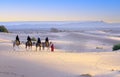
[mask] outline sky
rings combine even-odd
[[[111,22],[115,22],[120,23],[120,0],[0,0],[0,20],[1,22],[5,21],[100,21]]]

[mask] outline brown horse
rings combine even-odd
[[[50,47],[50,43],[49,42],[45,42],[45,46],[47,49],[48,51]]]
[[[26,45],[26,51],[28,47],[30,49],[32,50],[32,42],[31,41],[27,41],[25,45]]]
[[[14,42],[13,40],[13,48],[15,51],[15,47],[16,45],[19,49],[20,41],[15,40]]]
[[[39,47],[39,52],[41,50],[42,44],[37,42],[36,45],[36,52],[38,47]]]

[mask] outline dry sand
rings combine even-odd
[[[3,33],[2,36],[0,38],[0,77],[90,77],[91,74],[91,77],[120,77],[120,60],[119,62],[120,56],[120,52],[93,52],[79,53],[67,52],[63,50],[57,50],[56,48],[55,52],[51,52],[46,50],[44,51],[35,51],[35,47],[33,47],[33,50],[26,51],[23,44],[22,46],[21,44],[20,48],[16,48],[16,51],[13,51],[11,39],[14,39],[12,38],[5,37]],[[72,42],[56,40],[55,43],[71,44]]]

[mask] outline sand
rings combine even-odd
[[[8,34],[1,33],[0,40],[0,77],[120,77],[120,60],[119,62],[120,57],[120,53],[119,51],[111,52],[113,51],[105,52],[95,52],[97,51],[91,52],[83,52],[80,50],[81,52],[68,52],[65,50],[59,49],[55,49],[55,52],[50,52],[52,51],[48,50],[35,51],[35,47],[31,50],[26,51],[24,44],[23,44],[18,48],[16,47],[14,52],[12,45],[12,40],[13,40],[15,36],[14,37],[10,37],[16,34],[9,34],[9,36],[5,36]],[[75,42],[69,42],[69,39],[68,41],[60,40],[53,39],[52,41],[56,44],[72,44]],[[108,37],[107,38],[114,41],[114,40],[118,41],[116,39],[112,39]],[[93,46],[91,45],[93,48],[96,43]],[[82,34],[83,35],[87,37],[86,35]],[[90,46],[88,43],[88,47]],[[90,36],[92,35],[87,34]],[[93,43],[93,41],[90,42]],[[110,47],[109,45],[108,47]]]

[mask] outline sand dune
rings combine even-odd
[[[95,51],[91,52],[87,52],[83,53],[82,51],[84,50],[80,50],[81,52],[82,53],[74,52],[69,52],[65,50],[59,49],[55,49],[55,52],[50,52],[50,50],[47,50],[35,51],[35,47],[31,50],[26,51],[25,46],[23,43],[18,49],[16,46],[15,50],[16,49],[14,52],[12,45],[12,40],[14,39],[15,35],[16,34],[10,34],[7,36],[6,34],[2,33],[0,39],[0,77],[120,77],[120,64],[119,60],[120,56],[120,52],[119,51],[115,52],[99,52]],[[80,35],[83,36],[85,36],[80,38],[79,34],[75,34],[77,35],[77,37],[75,41],[71,41],[73,38],[72,36],[76,37],[73,35],[69,36],[69,34],[65,34],[65,36],[63,36],[59,35],[62,37],[69,37],[71,40],[67,40],[66,42],[66,38],[62,39],[63,40],[55,39],[51,39],[54,44],[58,44],[59,46],[64,47],[64,45],[67,45],[74,44],[74,42],[78,42],[77,40],[78,38],[83,39],[90,37],[95,39],[93,41],[89,41],[89,42],[90,43],[85,45],[89,48],[94,48],[95,44],[96,46],[107,47],[111,47],[109,46],[104,46],[103,42],[99,42],[96,40],[102,39],[104,40],[119,41],[115,39],[111,39],[110,37],[105,38],[107,37],[97,38],[100,36],[97,36],[89,34],[84,34],[84,33]],[[54,36],[55,35],[53,33],[52,36]],[[55,34],[56,37],[58,35],[56,34]]]
[[[119,60],[120,56],[119,57],[120,53],[118,52],[103,52],[99,53],[95,52],[85,53],[68,53],[59,51],[55,52],[42,51],[38,52],[30,51],[18,51],[20,52],[15,51],[7,52],[1,51],[0,54],[0,77],[77,77],[83,74],[89,74],[93,76],[94,77],[119,77],[120,73],[120,64]]]

